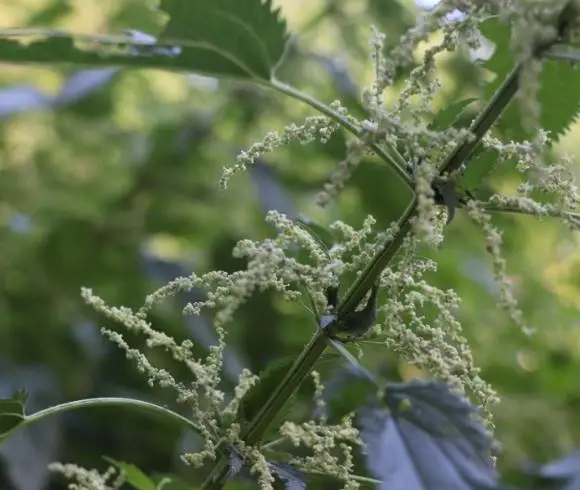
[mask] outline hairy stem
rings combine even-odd
[[[350,121],[310,95],[300,91],[297,89],[278,80],[273,80],[264,86],[266,86],[290,96],[307,104],[316,109],[323,114],[338,123],[344,128],[357,137],[362,138],[364,134],[361,128],[354,124]],[[370,147],[379,157],[393,168],[407,187],[412,190],[413,186],[409,175],[405,169],[407,165],[401,154],[393,147],[387,146],[383,148],[375,143],[367,143]]]
[[[505,205],[486,202],[481,203],[481,208],[493,213],[504,213],[523,214],[532,216],[539,218],[544,216],[556,218],[568,218],[580,222],[580,213],[565,210],[556,208],[550,209],[546,209],[541,212],[536,212],[521,208],[516,205]]]
[[[173,411],[161,406],[145,401],[131,398],[111,397],[103,397],[101,398],[91,398],[72,401],[49,407],[32,414],[24,416],[20,424],[9,432],[15,431],[50,416],[57,415],[63,412],[87,408],[101,407],[114,407],[136,409],[161,418],[166,421],[170,421],[194,431],[199,434],[203,431],[191,420]],[[8,434],[4,433],[2,437],[6,438]]]

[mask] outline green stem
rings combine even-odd
[[[508,76],[495,93],[493,97],[483,110],[473,122],[468,130],[475,136],[472,140],[464,142],[456,146],[454,150],[445,160],[440,168],[440,174],[450,173],[461,168],[481,141],[483,137],[494,122],[498,120],[504,110],[513,98],[519,87],[519,75],[521,68],[519,64]]]
[[[257,444],[260,440],[273,418],[282,408],[311,370],[324,351],[327,345],[327,340],[323,332],[319,329],[293,364],[284,378],[256,416],[253,423],[239,436],[249,445]],[[388,265],[403,242],[405,237],[411,228],[411,218],[416,210],[417,202],[415,198],[399,221],[399,229],[394,239],[386,243],[382,249],[365,269],[349,290],[337,310],[339,316],[354,309],[374,283],[384,268]],[[222,456],[203,485],[203,490],[218,490],[222,488],[226,481],[229,471],[226,459]]]
[[[363,138],[364,134],[363,130],[355,124],[323,103],[308,94],[278,80],[274,79],[265,85],[266,86],[292,97],[309,105],[328,117],[335,121],[358,138]],[[405,160],[395,148],[387,146],[385,149],[374,143],[367,143],[370,147],[381,159],[389,164],[397,173],[408,189],[414,190],[412,182],[405,168],[406,164]]]
[[[26,415],[22,421],[13,431],[25,427],[46,417],[56,415],[63,412],[85,408],[108,407],[137,408],[173,421],[198,433],[202,432],[198,426],[192,421],[175,412],[161,406],[148,402],[136,399],[115,397],[107,398],[91,398],[72,401],[49,407],[32,414]]]
[[[254,445],[258,443],[274,417],[283,407],[294,393],[304,378],[308,375],[315,363],[323,353],[327,345],[327,340],[322,331],[318,330],[293,364],[283,379],[266,402],[247,429],[240,434],[240,438],[248,445]],[[229,472],[227,461],[222,457],[202,486],[203,490],[217,490],[222,488]]]
[[[364,483],[368,483],[374,485],[380,485],[382,482],[373,478],[366,477],[357,475],[349,475],[349,479],[352,480],[358,481]],[[309,471],[305,472],[309,475],[325,476],[328,477],[328,474],[323,472]]]
[[[540,217],[545,216],[557,218],[563,218],[567,217],[580,221],[580,213],[577,213],[560,209],[548,209],[538,213],[513,206],[505,205],[499,205],[485,202],[481,205],[484,210],[494,213],[509,213],[531,215],[529,216]]]
[[[383,247],[373,258],[347,292],[337,311],[338,317],[343,316],[356,308],[365,295],[371,288],[381,273],[389,264],[400,247],[411,228],[411,220],[417,209],[417,199],[415,196],[405,212],[398,221],[398,231],[392,241],[386,242]]]
[[[471,141],[467,141],[458,145],[446,159],[440,169],[440,173],[452,172],[459,169],[468,159],[492,124],[499,119],[502,113],[513,98],[519,88],[519,78],[523,63],[519,63],[508,76],[495,93],[493,97],[469,128],[470,132],[475,136]],[[557,23],[557,31],[561,32],[563,28],[569,21],[569,17],[576,13],[574,4],[571,0],[559,15]],[[534,47],[533,52],[533,57],[545,56],[550,54],[550,48],[557,44],[558,37]]]

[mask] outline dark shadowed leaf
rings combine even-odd
[[[284,482],[285,486],[285,490],[306,490],[306,475],[289,464],[277,461],[268,461],[268,465],[270,469],[278,478]]]
[[[580,113],[580,91],[569,88],[580,86],[580,69],[572,64],[557,60],[545,60],[540,77],[538,99],[540,106],[540,126],[549,132],[550,144],[557,141],[577,118]],[[494,93],[516,65],[510,46],[511,31],[509,25],[502,23],[497,17],[492,17],[482,23],[479,27],[483,35],[495,45],[493,56],[483,64],[483,68],[495,74],[496,78],[485,86],[486,99],[490,100]],[[471,190],[480,187],[485,181],[497,160],[497,151],[490,149],[485,149],[479,146],[471,157],[473,161],[466,170],[460,181],[464,187]],[[506,138],[520,141],[530,139],[534,136],[523,128],[520,104],[513,100],[503,113],[496,126]]]
[[[337,423],[345,416],[350,413],[355,412],[361,407],[366,404],[371,396],[377,394],[377,387],[374,382],[367,377],[365,373],[350,364],[349,363],[335,372],[329,379],[324,381],[324,390],[322,394],[322,399],[324,402],[324,409],[317,409],[314,415],[316,417],[326,416],[329,423]]]
[[[362,411],[360,419],[367,463],[370,471],[382,481],[380,488],[386,490],[412,489],[416,490],[463,489],[491,489],[500,488],[490,457],[493,442],[481,424],[472,417],[476,409],[453,393],[444,384],[431,382],[414,381],[407,383],[387,385],[385,400],[389,410],[369,407]]]
[[[576,450],[563,458],[543,465],[527,464],[523,472],[532,479],[532,488],[539,490],[580,490],[580,451]]]
[[[155,482],[151,479],[137,467],[135,465],[115,460],[111,458],[104,458],[109,462],[123,472],[126,477],[126,483],[136,490],[156,490],[157,486]]]
[[[16,392],[12,397],[0,399],[0,442],[7,438],[11,433],[14,430],[20,426],[25,420],[24,408],[27,396],[24,392]]]
[[[50,101],[50,97],[43,93],[33,86],[25,85],[21,85],[0,90],[0,118],[6,117],[24,111],[43,108],[47,106]]]
[[[169,15],[169,20],[157,43],[152,36],[135,32],[126,37],[118,36],[87,36],[47,30],[6,30],[0,33],[0,60],[17,63],[33,62],[40,63],[69,63],[104,67],[109,66],[154,67],[195,72],[211,76],[261,80],[266,81],[271,79],[275,68],[283,56],[287,39],[286,24],[278,10],[273,8],[270,0],[217,0],[210,2],[194,2],[182,0],[161,0],[160,9]]]
[[[31,110],[49,108],[56,108],[74,103],[82,99],[108,83],[118,71],[118,69],[99,69],[97,70],[84,70],[71,75],[62,85],[57,95],[53,96],[44,93],[32,86],[18,86],[0,90],[0,118]]]
[[[71,104],[81,99],[109,83],[112,79],[120,70],[111,68],[109,69],[103,69],[83,70],[76,73],[69,77],[61,87],[59,93],[52,99],[52,104],[57,106],[65,104]]]

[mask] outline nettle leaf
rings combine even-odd
[[[19,391],[9,398],[4,398],[0,399],[0,442],[8,438],[12,433],[15,430],[23,424],[26,418],[24,411],[25,404],[27,396],[24,392]]]
[[[541,127],[549,132],[552,142],[556,142],[569,128],[574,121],[580,114],[580,93],[577,89],[580,84],[580,70],[577,65],[550,59],[544,61],[539,81],[540,87],[538,95],[538,100],[541,110],[539,123]],[[485,90],[486,97],[488,101],[498,87],[515,66],[515,61],[510,49],[510,40],[511,34],[510,27],[494,17],[487,20],[480,25],[480,29],[483,35],[496,45],[493,56],[482,66],[496,75],[495,80],[488,84]],[[533,138],[533,134],[525,131],[521,124],[522,118],[518,100],[514,100],[508,107],[498,123],[498,127],[507,138],[520,141]]]
[[[283,56],[287,40],[286,23],[280,15],[279,9],[273,9],[271,0],[220,0],[204,1],[178,0],[162,0],[159,8],[170,15],[170,19],[159,39],[162,43],[165,39],[170,42],[177,41],[184,47],[184,53],[192,62],[198,59],[208,66],[209,72],[218,74],[222,73],[244,78],[270,79],[276,66]]]
[[[465,113],[468,106],[478,101],[478,98],[468,98],[453,103],[440,110],[429,124],[428,129],[435,131],[444,131],[444,130],[452,127],[456,127],[459,122],[463,122],[462,117]]]
[[[268,467],[276,477],[284,482],[285,490],[306,490],[306,475],[302,472],[298,470],[291,465],[287,463],[272,460],[268,462]]]
[[[290,464],[284,462],[272,460],[267,460],[267,464],[270,471],[278,481],[283,482],[285,490],[306,490],[306,475],[302,472]],[[229,462],[229,468],[228,481],[236,477],[248,481],[254,481],[255,477],[241,455],[237,451],[232,448],[229,452],[228,456]]]
[[[238,421],[243,424],[250,424],[258,414],[275,389],[280,385],[283,379],[296,359],[290,356],[271,363],[260,374],[258,382],[251,388],[242,399],[238,411]],[[272,422],[271,426],[276,426],[283,418],[287,413],[282,409],[277,416],[276,420]]]
[[[0,61],[19,63],[33,62],[40,63],[67,63],[97,66],[118,66],[171,69],[194,72],[209,76],[222,77],[259,81],[271,81],[275,69],[283,57],[288,36],[285,22],[278,9],[273,9],[271,0],[213,0],[209,2],[181,0],[161,0],[160,9],[170,17],[157,42],[152,36],[134,31],[125,36],[98,36],[78,35],[62,31],[19,29],[0,30]]]
[[[331,424],[339,423],[343,417],[358,410],[358,409],[366,404],[371,396],[376,396],[377,390],[376,384],[365,375],[365,373],[348,363],[346,366],[336,371],[328,380],[324,382],[324,390],[322,394],[322,399],[324,402],[324,409],[317,409],[314,415],[316,417],[326,416],[327,420]]]
[[[105,457],[106,460],[123,472],[126,478],[126,483],[137,490],[157,490],[157,484],[144,473],[135,465],[115,460],[111,458]]]
[[[524,469],[524,473],[532,479],[534,489],[556,490],[578,490],[580,487],[580,450],[576,450],[563,458],[543,465],[530,464]]]
[[[435,382],[413,381],[406,383],[387,385],[384,400],[388,408],[368,407],[362,411],[360,419],[362,428],[361,435],[366,447],[365,452],[368,468],[381,482],[380,488],[386,490],[437,490],[448,488],[456,490],[487,489],[498,489],[499,484],[490,456],[493,442],[481,424],[472,417],[477,409],[450,391],[446,385]]]
[[[544,60],[543,68],[539,81],[540,87],[538,98],[541,110],[539,123],[541,127],[550,133],[550,145],[558,141],[580,114],[580,93],[576,88],[580,83],[580,71],[578,67],[564,61]],[[509,25],[503,23],[496,17],[491,17],[478,26],[483,35],[495,45],[494,54],[481,66],[495,75],[495,79],[485,86],[485,99],[490,100],[503,81],[515,67],[515,61],[510,49],[511,30]],[[496,151],[479,146],[472,156],[472,161],[459,181],[466,189],[473,189],[480,187],[494,167],[498,156]],[[518,141],[533,138],[534,135],[526,131],[521,123],[522,117],[518,99],[514,99],[506,109],[496,125],[506,139]]]
[[[309,233],[321,248],[324,251],[328,254],[335,241],[334,237],[330,231],[324,227],[303,216],[300,216],[295,219],[295,223]]]

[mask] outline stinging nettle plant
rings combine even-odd
[[[103,336],[122,349],[150,383],[170,389],[190,413],[186,417],[156,404],[128,398],[101,398],[72,401],[31,414],[24,413],[25,394],[0,401],[3,437],[49,415],[85,407],[118,406],[142,410],[199,434],[204,444],[198,452],[182,454],[184,463],[209,469],[202,490],[220,489],[232,478],[243,477],[268,490],[278,480],[288,489],[306,488],[310,479],[327,476],[346,488],[423,489],[504,488],[495,467],[492,409],[498,398],[493,388],[481,377],[457,316],[461,298],[452,290],[442,290],[428,283],[426,275],[436,271],[437,263],[419,254],[423,247],[441,247],[446,226],[461,209],[480,227],[499,288],[499,302],[516,328],[534,335],[515,299],[501,252],[502,232],[490,220],[493,212],[522,213],[559,218],[573,229],[580,228],[580,215],[573,212],[580,198],[568,156],[556,158],[549,150],[580,112],[580,92],[563,104],[544,99],[555,81],[580,86],[580,0],[443,1],[420,17],[389,53],[385,53],[385,35],[373,27],[369,44],[374,81],[360,93],[366,119],[355,118],[339,100],[326,104],[276,78],[276,69],[283,60],[289,37],[282,13],[263,0],[161,1],[159,7],[169,19],[156,38],[136,31],[123,36],[88,36],[45,30],[7,30],[0,32],[0,61],[161,68],[253,83],[310,105],[318,114],[269,134],[240,153],[235,163],[223,169],[222,188],[264,155],[292,142],[328,142],[337,130],[351,134],[346,153],[316,198],[322,207],[338,196],[364,156],[372,155],[388,167],[412,196],[404,213],[386,229],[379,229],[371,215],[357,228],[338,220],[327,228],[271,210],[265,217],[274,237],[260,241],[240,240],[232,254],[247,261],[247,268],[233,273],[218,271],[178,278],[148,296],[139,310],[109,305],[90,289],[82,289],[83,299],[101,314],[146,339],[148,348],[162,348],[187,367],[191,377],[186,384],[155,364],[116,330],[102,329]],[[302,301],[312,314],[314,334],[299,356],[274,363],[261,374],[244,370],[233,393],[223,391],[221,380],[228,325],[253,293],[271,288],[286,301]],[[483,87],[481,99],[460,100],[434,113],[433,102],[442,87],[434,69],[438,54],[459,49],[477,50],[493,42],[493,55],[477,62],[496,76]],[[150,310],[167,298],[195,288],[205,289],[206,297],[185,307],[186,316],[211,311],[218,341],[202,360],[194,355],[192,341],[177,342],[148,321]],[[111,467],[105,474],[58,462],[50,467],[73,480],[70,487],[91,490],[120,488],[125,483],[140,490],[170,488],[170,478],[155,482],[131,465],[111,460]],[[395,383],[364,367],[364,346],[372,342],[382,344],[402,360],[429,372],[433,380]],[[507,161],[523,175],[515,196],[491,194],[481,186],[486,173]],[[293,394],[307,378],[314,385],[312,416],[301,422],[287,420],[285,408],[291,407]],[[396,100],[386,105],[384,91],[394,85],[399,70],[412,65],[418,44],[439,32],[442,40],[429,46],[418,65],[410,71]],[[341,365],[330,379],[322,380],[319,364],[334,352]],[[511,141],[501,141],[492,133],[494,123],[510,128]],[[539,466],[529,472],[546,477]]]

